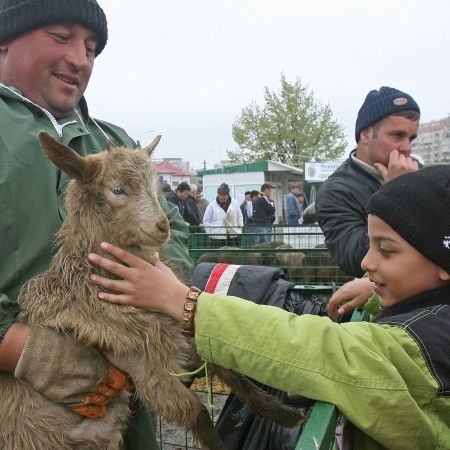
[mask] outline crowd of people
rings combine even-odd
[[[236,199],[231,197],[230,186],[226,183],[222,183],[217,189],[217,197],[210,203],[203,195],[203,191],[195,184],[189,184],[185,182],[180,182],[173,191],[168,183],[162,184],[161,189],[167,200],[177,206],[180,214],[193,232],[203,232],[207,234],[209,246],[214,248],[226,245],[233,246],[240,246],[240,238],[244,225],[250,227],[252,236],[248,237],[246,244],[250,246],[271,240],[272,232],[272,225],[275,221],[276,206],[272,196],[273,186],[267,183],[262,184],[260,190],[246,191],[243,202],[238,206]],[[284,214],[285,218],[284,223],[289,226],[297,226],[302,224],[302,216],[305,205],[305,197],[296,184],[287,196]]]
[[[180,331],[187,326],[202,358],[244,374],[260,382],[309,398],[334,403],[347,419],[344,438],[353,449],[440,450],[450,449],[450,213],[450,165],[421,168],[411,154],[411,144],[419,132],[420,108],[412,96],[395,88],[385,87],[369,92],[357,115],[355,131],[356,149],[319,191],[316,211],[330,252],[342,269],[358,278],[341,287],[329,300],[329,318],[309,315],[297,316],[278,308],[257,304],[224,294],[200,292],[189,284],[194,266],[188,252],[189,224],[212,230],[217,224],[228,225],[227,241],[237,244],[244,222],[261,230],[261,236],[270,235],[277,208],[271,197],[272,186],[264,182],[259,192],[249,192],[241,205],[231,197],[227,183],[219,185],[216,199],[207,205],[197,187],[184,182],[158,199],[170,222],[170,239],[160,250],[160,256],[178,268],[178,277],[156,257],[154,266],[110,244],[102,243],[102,254],[86,254],[86,261],[111,273],[113,277],[90,276],[100,291],[96,300],[137,307],[167,315],[180,322]],[[134,149],[135,143],[122,128],[90,116],[84,95],[96,61],[108,42],[107,18],[96,0],[0,0],[0,195],[2,210],[0,229],[0,367],[40,393],[43,388],[48,399],[94,421],[119,391],[105,355],[70,336],[70,330],[61,331],[18,323],[20,286],[49,267],[54,251],[54,236],[65,219],[64,198],[69,176],[53,167],[40,149],[37,134],[44,129],[82,156],[104,150],[108,141]],[[132,395],[130,420],[124,439],[125,450],[158,450],[152,412]],[[371,307],[373,322],[339,323],[340,319],[354,307]],[[296,185],[290,193],[288,219],[294,226],[301,220],[302,202]],[[219,238],[212,232],[207,235],[214,246]],[[7,411],[20,419],[21,411]]]

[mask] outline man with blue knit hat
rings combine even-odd
[[[107,139],[116,144],[132,148],[136,145],[123,129],[104,121],[94,119],[89,113],[84,95],[97,57],[105,48],[108,38],[107,19],[97,0],[0,0],[0,203],[2,210],[0,223],[0,370],[11,373],[54,402],[65,406],[79,415],[81,422],[102,417],[111,398],[127,386],[126,377],[116,369],[96,350],[85,346],[68,335],[49,328],[29,326],[16,322],[18,311],[17,297],[21,286],[34,276],[47,269],[56,250],[53,245],[54,237],[65,217],[64,204],[65,188],[70,178],[57,169],[45,156],[40,147],[37,135],[41,130],[45,130],[83,156],[105,150]],[[160,202],[171,223],[171,239],[162,250],[170,260],[184,271],[184,279],[189,280],[192,263],[187,251],[188,230],[175,205],[169,205],[161,195]],[[135,399],[131,405],[131,418],[124,440],[126,450],[158,449],[154,433],[153,416]],[[33,441],[23,445],[11,443],[15,436],[8,436],[6,430],[0,430],[0,448],[33,448]],[[20,411],[9,410],[8,415],[20,415]],[[82,441],[76,448],[86,448]]]
[[[324,183],[319,190],[316,205],[319,224],[325,236],[325,243],[335,261],[344,272],[360,278],[364,273],[360,263],[369,249],[366,206],[369,198],[386,182],[402,174],[418,170],[418,162],[411,157],[412,141],[417,137],[420,115],[420,108],[414,99],[408,94],[394,88],[384,86],[377,90],[373,90],[368,93],[358,113],[355,128],[356,149],[352,151],[349,157]]]

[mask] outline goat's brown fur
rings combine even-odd
[[[88,264],[87,255],[91,252],[101,253],[100,243],[105,240],[115,244],[150,262],[153,254],[169,237],[169,223],[157,200],[157,175],[149,157],[156,143],[143,150],[132,151],[109,144],[107,151],[83,158],[45,133],[40,133],[40,141],[49,159],[74,178],[69,185],[66,197],[67,218],[56,239],[60,247],[47,271],[30,280],[22,289],[19,298],[21,309],[18,321],[25,323],[55,328],[69,334],[86,344],[100,349],[112,363],[131,376],[139,398],[158,414],[182,427],[191,430],[204,449],[220,449],[224,448],[204,407],[196,396],[178,378],[171,376],[169,372],[181,373],[199,366],[200,362],[193,340],[182,336],[177,322],[167,317],[129,306],[119,306],[100,301],[97,297],[98,287],[88,280],[92,271],[111,276]],[[22,450],[28,448],[39,450],[74,449],[93,450],[106,449],[113,450],[122,448],[122,433],[127,423],[129,392],[124,392],[113,401],[105,418],[98,420],[84,419],[64,407],[51,403],[24,383],[5,373],[0,373],[0,409],[9,413],[0,415],[0,447],[4,450]],[[302,420],[301,414],[295,410],[283,407],[274,399],[259,390],[244,377],[231,371],[218,367],[216,371],[240,397],[263,415],[289,426],[294,426]]]

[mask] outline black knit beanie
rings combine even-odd
[[[359,143],[360,133],[365,129],[391,114],[406,110],[412,110],[417,111],[420,115],[420,109],[417,103],[409,94],[390,87],[383,86],[378,90],[373,90],[368,93],[363,104],[358,113],[355,128],[355,140]]]
[[[108,38],[108,34],[106,16],[96,0],[0,0],[0,43],[8,41],[28,32],[47,25],[62,23],[75,23],[83,25],[94,31],[97,37],[98,41],[96,52],[96,56],[101,53],[105,46]]]
[[[428,259],[450,274],[450,165],[437,165],[424,168],[418,171],[400,176],[385,184],[370,198],[367,210],[369,214],[378,216]]]

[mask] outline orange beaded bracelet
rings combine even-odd
[[[202,291],[193,285],[188,292],[186,296],[186,300],[182,316],[182,334],[187,337],[193,337],[195,332],[194,325],[194,321],[197,303],[197,300]]]

